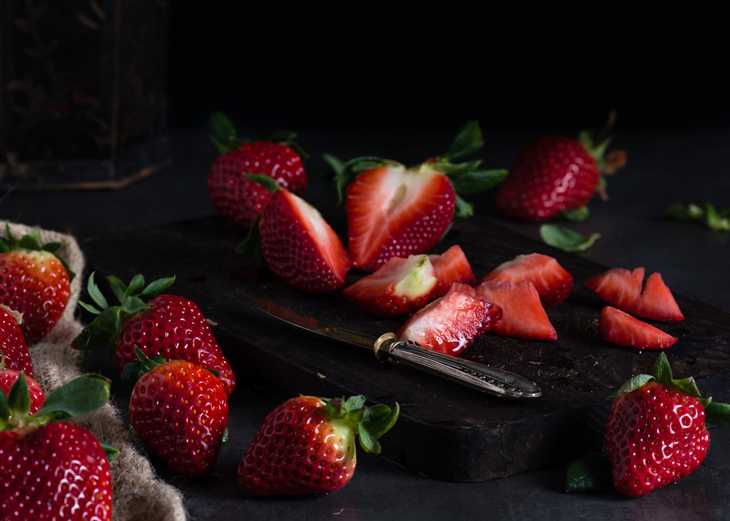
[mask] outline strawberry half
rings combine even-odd
[[[535,287],[529,280],[519,282],[501,281],[484,281],[477,288],[479,295],[487,301],[502,307],[502,319],[497,322],[492,330],[495,334],[525,339],[554,341],[558,338],[557,333],[550,321],[540,301],[540,296]]]
[[[241,487],[251,494],[262,496],[280,496],[307,495],[334,492],[344,487],[353,476],[356,468],[356,438],[365,452],[378,454],[381,450],[379,439],[393,427],[399,415],[399,407],[397,403],[392,407],[381,404],[366,408],[364,396],[354,396],[347,399],[325,399],[312,396],[300,396],[286,401],[269,413],[246,451],[238,468],[238,480]]]
[[[607,306],[602,309],[599,322],[599,328],[602,338],[606,341],[617,345],[639,349],[665,349],[674,345],[678,339],[653,326],[611,306]]]
[[[453,283],[458,282],[466,284],[473,284],[476,278],[468,261],[462,249],[459,245],[454,245],[440,255],[430,255],[429,258],[433,266],[435,275],[437,280],[437,286],[435,289],[435,296],[441,296],[447,293]]]
[[[395,257],[391,258],[375,272],[362,278],[343,291],[344,296],[371,313],[382,316],[395,316],[410,313],[420,308],[431,300],[438,283],[432,263],[427,255],[414,255],[406,259]]]
[[[458,356],[481,334],[494,328],[502,316],[501,308],[482,299],[472,287],[458,283],[454,283],[448,293],[419,311],[404,325],[399,333],[401,339],[408,340],[435,351]]]
[[[569,296],[573,286],[573,277],[552,257],[545,255],[534,253],[526,255],[519,255],[513,259],[500,265],[484,277],[483,281],[501,281],[520,282],[526,280],[532,282],[539,294],[544,305],[552,305],[561,303]]]
[[[4,305],[0,305],[0,368],[14,369],[23,372],[29,376],[33,375],[32,361],[30,355],[29,350],[19,323],[22,318],[20,314],[11,310]]]
[[[652,273],[647,279],[642,290],[645,270],[642,266],[631,271],[621,268],[615,268],[590,278],[585,283],[588,288],[592,290],[604,301],[627,312],[649,319],[663,321],[682,321],[684,317],[674,297],[659,273]]]
[[[484,142],[477,122],[469,122],[459,133],[447,153],[411,168],[394,161],[370,157],[356,158],[344,163],[331,156],[324,156],[335,171],[335,178],[341,202],[344,196],[348,227],[348,247],[354,266],[367,271],[374,271],[393,257],[402,257],[426,252],[439,242],[449,228],[455,215],[465,218],[473,214],[473,208],[457,194],[474,194],[497,185],[506,175],[506,170],[484,170],[480,160],[456,162],[480,149]]]
[[[332,292],[343,286],[350,264],[348,255],[338,236],[317,210],[302,199],[287,190],[272,187],[275,192],[269,205],[262,215],[259,226],[262,253],[270,270],[286,282],[301,290],[314,293]]]

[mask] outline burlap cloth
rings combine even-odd
[[[111,403],[78,421],[91,430],[99,440],[110,444],[120,451],[111,465],[113,481],[113,521],[186,521],[186,516],[180,491],[156,477],[154,470],[147,459],[139,453],[133,444],[130,428],[124,423],[118,409]],[[83,279],[84,257],[75,239],[71,236],[41,229],[42,242],[61,242],[63,246],[59,253],[67,262],[76,276],[72,282],[70,300],[62,318],[46,338],[31,347],[35,377],[47,393],[80,374],[79,363],[79,353],[70,347],[71,342],[83,327],[74,317]],[[9,222],[12,233],[17,236],[28,232],[32,228]],[[0,220],[0,229],[4,230],[6,222]]]

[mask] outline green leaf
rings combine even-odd
[[[590,215],[590,211],[587,206],[583,206],[570,210],[562,211],[561,216],[566,220],[574,222],[580,222],[584,221],[588,219]]]
[[[78,304],[84,309],[88,312],[95,315],[100,315],[101,311],[92,305],[86,303],[82,301],[78,301]]]
[[[147,309],[148,305],[140,298],[136,296],[131,296],[126,298],[122,307],[123,312],[129,316],[131,316],[141,312]]]
[[[52,243],[47,243],[43,245],[43,250],[47,251],[54,254],[55,255],[58,250],[62,247],[62,243],[58,242],[50,242]]]
[[[611,472],[610,465],[606,457],[600,454],[588,454],[582,458],[571,463],[568,467],[566,474],[565,487],[565,491],[569,493],[574,493],[611,490]]]
[[[1,389],[0,391],[0,429],[1,431],[4,425],[10,417],[10,410],[6,395]]]
[[[87,284],[87,291],[89,295],[97,306],[101,309],[107,309],[109,305],[106,299],[103,294],[98,287],[95,282],[95,272],[92,272],[88,279]]]
[[[263,259],[261,251],[261,242],[259,226],[259,222],[257,219],[250,227],[247,235],[242,242],[237,245],[236,252],[242,256],[255,267],[257,267],[261,265]]]
[[[668,207],[665,213],[667,216],[676,220],[685,221],[701,220],[704,215],[704,210],[698,205],[691,203],[686,205],[681,203],[674,203]]]
[[[175,275],[166,277],[155,280],[146,287],[139,296],[141,298],[145,300],[155,297],[161,294],[168,289],[173,285],[176,279]]]
[[[654,367],[653,374],[656,379],[656,381],[664,385],[670,385],[673,380],[673,375],[670,363],[665,353],[661,352],[657,358]]]
[[[468,202],[461,197],[457,193],[456,198],[456,209],[455,214],[457,218],[465,219],[470,217],[474,215],[474,209],[473,205]]]
[[[210,119],[211,139],[221,155],[234,149],[238,146],[239,142],[235,126],[227,116],[221,112],[217,112],[212,114]]]
[[[481,129],[478,121],[473,120],[466,123],[459,131],[453,141],[447,153],[448,159],[458,159],[472,154],[483,148],[484,141]]]
[[[364,413],[361,421],[361,425],[373,438],[378,439],[391,430],[398,420],[400,413],[400,405],[396,402],[393,407],[384,404],[380,404],[367,408]]]
[[[371,454],[380,454],[382,449],[381,445],[378,440],[371,436],[371,434],[367,431],[361,422],[358,426],[358,437],[360,445],[365,452]]]
[[[121,328],[121,318],[122,308],[118,306],[114,306],[106,309],[89,324],[84,329],[74,340],[72,345],[75,349],[84,350],[94,350],[102,348],[112,349],[115,344]]]
[[[119,304],[122,304],[125,298],[125,294],[127,290],[127,286],[117,277],[113,275],[107,276],[107,282],[108,282],[113,293]]]
[[[475,170],[469,171],[456,175],[449,176],[457,193],[464,195],[474,194],[482,192],[498,186],[508,176],[508,170],[504,169],[489,169],[487,170]]]
[[[23,416],[28,414],[30,407],[30,396],[26,378],[24,373],[22,371],[11,389],[7,399],[8,405],[13,415]]]
[[[366,397],[363,395],[356,395],[348,398],[345,402],[343,406],[346,414],[361,410],[364,406],[366,402]]]
[[[706,416],[712,423],[719,424],[730,424],[730,404],[713,401],[705,407]]]
[[[544,242],[552,246],[567,252],[578,252],[587,250],[600,238],[600,234],[594,233],[587,237],[575,231],[553,224],[543,224],[540,229],[540,234]]]
[[[271,177],[263,174],[258,174],[244,173],[243,176],[249,180],[256,183],[260,185],[270,192],[273,193],[280,189],[280,187],[277,181]]]
[[[111,462],[115,460],[119,453],[118,449],[104,442],[100,442],[101,447],[105,451],[108,461]]]
[[[730,231],[730,218],[722,217],[711,203],[705,203],[705,223],[712,231]]]
[[[680,221],[698,222],[703,224],[708,228],[714,231],[730,231],[730,209],[724,209],[718,210],[712,203],[706,202],[701,205],[693,203],[685,204],[679,203],[675,203],[669,206],[666,211],[666,215],[670,218]]]
[[[630,393],[638,389],[654,379],[654,376],[645,374],[640,374],[635,376],[634,376],[621,386],[618,391],[618,394],[625,394]]]
[[[141,274],[136,274],[131,280],[129,284],[124,293],[125,296],[130,296],[137,295],[142,289],[145,285],[145,277]]]
[[[87,414],[99,408],[109,401],[110,393],[110,381],[101,375],[93,374],[86,374],[73,379],[57,389],[48,396],[43,407],[33,416],[40,417],[67,418]]]
[[[694,378],[692,377],[681,379],[672,379],[670,385],[678,390],[684,394],[698,398],[702,398],[701,392],[698,387]]]

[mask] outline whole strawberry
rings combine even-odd
[[[144,276],[137,274],[126,286],[118,277],[111,276],[107,278],[119,305],[110,305],[96,284],[93,272],[88,280],[87,291],[94,304],[80,302],[81,306],[89,312],[97,316],[79,335],[72,344],[75,348],[86,351],[115,348],[114,355],[120,373],[130,363],[138,360],[134,349],[138,348],[149,358],[162,356],[168,359],[186,360],[201,365],[216,374],[223,382],[229,395],[234,390],[236,381],[233,371],[218,344],[205,317],[195,303],[185,298],[164,293],[174,282],[175,276],[156,280],[145,286]]]
[[[248,178],[248,175],[269,176],[284,188],[297,193],[303,192],[307,185],[307,176],[300,156],[291,144],[292,136],[280,142],[264,141],[243,142],[237,137],[235,127],[224,115],[217,113],[212,116],[213,140],[221,154],[212,164],[208,179],[208,188],[211,201],[218,212],[236,224],[247,227],[252,225],[271,199],[271,194],[263,187]]]
[[[9,396],[11,390],[15,385],[22,374],[24,376],[30,399],[29,410],[29,414],[34,414],[42,407],[45,402],[45,395],[39,384],[31,377],[26,373],[20,371],[9,369],[0,369],[0,390],[5,396]]]
[[[51,521],[62,519],[72,521],[98,520],[108,521],[112,520],[112,487],[107,452],[87,429],[73,423],[62,421],[74,415],[86,414],[99,407],[109,399],[109,382],[101,377],[90,375],[79,377],[48,396],[45,406],[31,415],[30,408],[35,399],[30,395],[25,377],[21,374],[8,394],[0,392],[0,472],[4,482],[0,488],[0,518],[4,521],[18,520]]]
[[[303,495],[333,492],[343,488],[353,476],[356,468],[356,437],[365,452],[378,454],[381,449],[378,439],[390,430],[398,419],[399,407],[397,402],[393,408],[381,404],[365,408],[365,396],[355,396],[348,399],[326,399],[310,396],[300,396],[286,401],[268,414],[247,450],[238,468],[239,484],[249,493],[262,496],[283,495]]]
[[[42,244],[39,233],[35,231],[18,239],[11,233],[10,228],[6,226],[5,237],[0,239],[0,303],[22,315],[22,326],[27,342],[32,344],[42,339],[56,324],[65,310],[70,294],[70,281],[73,276],[64,263],[56,254],[61,245],[57,243]]]
[[[22,371],[29,376],[33,376],[33,370],[32,363],[27,344],[19,323],[22,319],[19,313],[14,312],[5,306],[0,305],[0,367]]]
[[[720,421],[727,419],[728,406],[703,399],[693,379],[674,379],[666,356],[662,353],[658,358],[654,375],[640,375],[633,378],[619,390],[618,397],[614,400],[605,431],[605,451],[610,463],[614,487],[621,494],[633,497],[642,496],[676,481],[694,472],[706,457],[710,442],[710,435],[705,424],[706,414]]]
[[[588,132],[583,132],[580,139],[552,136],[542,137],[522,151],[506,179],[498,191],[496,203],[500,212],[507,216],[520,219],[535,221],[547,220],[566,212],[584,207],[592,198],[597,191],[602,192],[602,174],[613,174],[626,161],[623,152],[613,152],[604,158],[610,139],[596,143]]]
[[[130,422],[135,431],[147,447],[165,461],[171,471],[190,477],[205,474],[216,461],[226,431],[228,419],[228,396],[222,381],[207,369],[186,361],[167,361],[160,359],[151,360],[139,352],[141,368],[147,372],[142,375],[134,386],[129,405]]]

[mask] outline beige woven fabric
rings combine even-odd
[[[113,481],[113,521],[186,521],[186,516],[180,491],[157,478],[149,461],[138,452],[132,443],[132,434],[123,421],[119,410],[110,404],[78,421],[86,426],[100,439],[121,451],[111,465]],[[47,393],[69,380],[79,375],[79,354],[70,347],[71,342],[83,327],[74,317],[83,279],[84,257],[75,239],[68,235],[41,229],[42,242],[61,242],[63,246],[59,253],[67,262],[76,276],[72,282],[70,301],[60,321],[44,340],[31,347],[35,377]],[[32,229],[22,225],[9,223],[14,236],[26,233]],[[4,231],[6,223],[0,220],[0,226]]]

